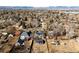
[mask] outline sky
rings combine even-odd
[[[42,7],[55,6],[79,6],[79,0],[0,0],[0,6],[29,6],[38,7]]]

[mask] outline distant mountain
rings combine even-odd
[[[79,6],[49,6],[48,8],[50,9],[61,10],[79,10]]]
[[[28,9],[32,9],[34,7],[30,6],[0,6],[0,10],[12,10],[23,9],[23,10]]]
[[[19,9],[24,10],[79,10],[79,6],[55,6],[43,7],[38,7],[26,6],[0,6],[0,10],[21,10]]]

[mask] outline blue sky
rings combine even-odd
[[[79,6],[79,0],[0,0],[0,6],[29,6],[38,7],[42,7],[55,6]]]

